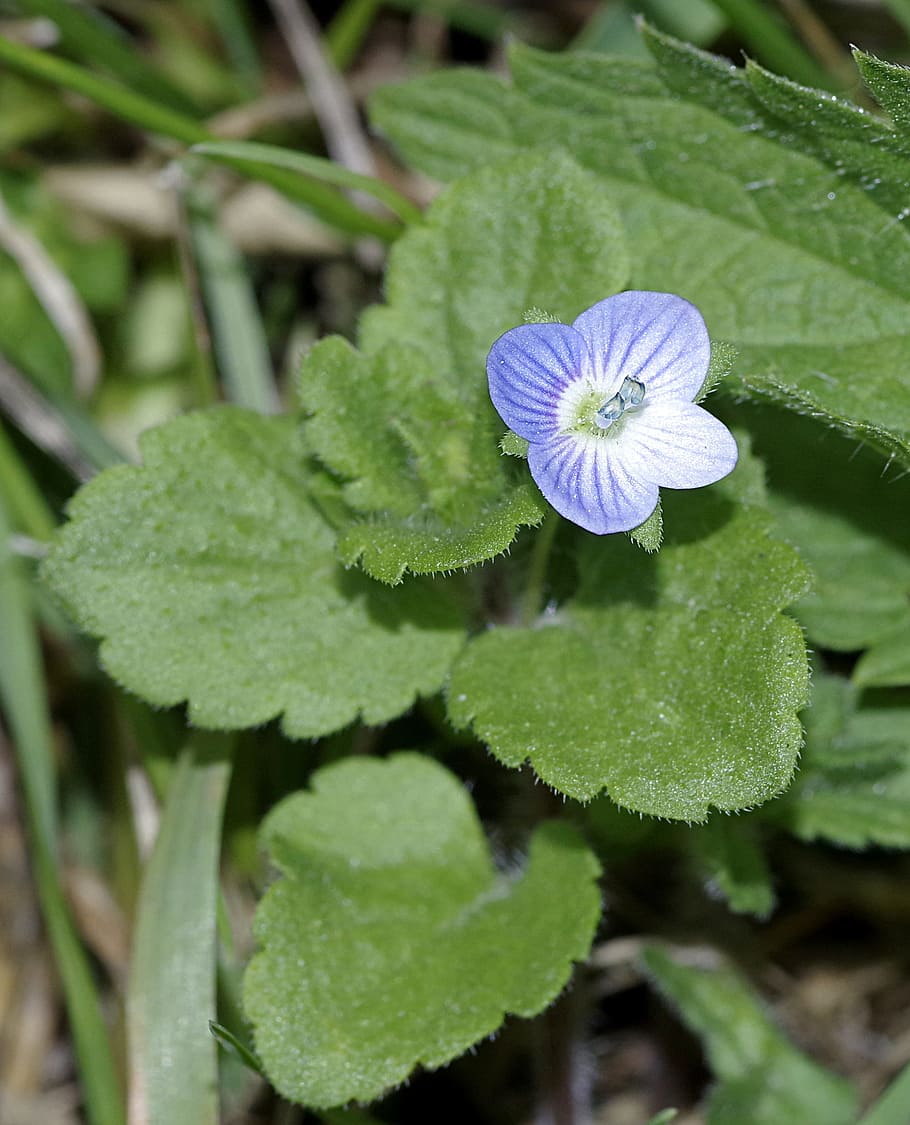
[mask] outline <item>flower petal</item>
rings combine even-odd
[[[555,434],[558,428],[558,410],[560,399],[569,385],[578,380],[589,362],[587,348],[582,337],[569,326],[561,323],[536,323],[519,326],[507,332],[494,343],[487,358],[487,369],[491,399],[502,419],[514,432],[531,441],[538,441]]]
[[[587,341],[591,355],[595,378],[607,397],[618,389],[624,378],[633,378],[645,383],[647,400],[673,397],[692,400],[702,386],[710,361],[710,342],[704,321],[698,309],[686,300],[673,294],[647,291],[628,291],[606,299],[588,309],[574,321],[573,326]]]
[[[666,400],[648,403],[627,418],[625,426],[616,443],[625,471],[641,479],[651,481],[660,486],[681,489],[701,487],[713,483],[730,473],[737,463],[738,452],[735,440],[725,425],[698,405],[680,400]]]
[[[626,470],[620,443],[583,433],[557,436],[529,447],[528,462],[533,477],[544,496],[561,515],[596,535],[629,530],[644,522],[655,508],[658,498],[657,484],[631,477]]]

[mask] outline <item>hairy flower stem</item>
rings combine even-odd
[[[559,515],[554,511],[550,511],[544,519],[536,538],[530,559],[527,580],[521,606],[520,621],[525,626],[530,626],[544,609],[544,594],[548,564],[553,545],[560,521]]]

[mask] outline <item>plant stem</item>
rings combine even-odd
[[[578,986],[579,982],[576,977],[575,986],[560,997],[536,1022],[536,1072],[538,1087],[534,1125],[586,1125],[590,1120],[589,1099],[579,1085],[583,1070],[577,1065],[579,1001]]]
[[[538,532],[532,552],[520,615],[521,623],[526,626],[530,626],[544,608],[544,594],[549,558],[561,518],[552,510],[546,516]]]

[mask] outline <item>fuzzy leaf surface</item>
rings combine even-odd
[[[499,335],[522,322],[523,312],[534,303],[567,322],[597,301],[625,286],[629,262],[618,217],[594,178],[564,155],[529,153],[466,178],[441,197],[428,212],[426,225],[411,228],[392,250],[386,282],[387,304],[369,309],[361,323],[358,351],[336,338],[321,342],[306,357],[300,381],[300,399],[309,414],[306,437],[325,466],[344,482],[344,497],[359,517],[341,537],[339,553],[347,564],[360,560],[368,574],[393,583],[406,571],[426,573],[464,567],[499,554],[510,544],[519,525],[538,523],[547,506],[529,485],[525,468],[502,456],[498,446],[503,426],[488,398],[485,362],[489,347]]]
[[[687,1025],[703,1040],[711,1069],[717,1081],[709,1102],[706,1120],[711,1125],[779,1125],[786,1121],[824,1121],[828,1125],[849,1125],[856,1120],[856,1095],[847,1081],[827,1071],[797,1050],[771,1021],[745,982],[731,969],[696,967],[653,946],[644,954],[645,967],[665,997],[674,1005]]]
[[[786,106],[779,82],[761,98],[743,73],[693,50],[664,53],[659,67],[579,53],[550,55],[517,45],[511,52],[511,84],[491,76],[450,72],[383,89],[374,99],[374,116],[412,164],[445,180],[511,152],[548,146],[570,150],[575,160],[596,174],[623,218],[633,262],[630,287],[678,292],[701,308],[712,335],[732,342],[740,352],[730,386],[749,396],[775,400],[796,411],[816,415],[910,464],[910,404],[904,381],[910,358],[910,237],[901,218],[910,166],[887,124],[818,94],[815,118],[824,117],[826,151],[803,142],[809,130],[801,87]],[[856,148],[869,154],[868,168],[857,163]]]
[[[266,819],[262,838],[281,874],[258,907],[255,928],[260,947],[245,975],[243,1002],[254,1029],[256,1046],[271,1082],[288,1098],[315,1108],[370,1100],[405,1080],[415,1067],[438,1068],[496,1030],[508,1012],[529,1018],[548,1005],[568,982],[572,962],[587,956],[600,913],[597,861],[567,824],[548,821],[533,834],[524,871],[507,876],[495,870],[476,812],[461,782],[435,761],[414,753],[401,753],[386,760],[350,759],[316,772],[311,791],[286,798]]]
[[[808,674],[805,647],[798,625],[779,611],[806,590],[808,575],[795,550],[770,536],[770,520],[763,506],[760,468],[743,452],[735,474],[707,490],[664,493],[665,541],[659,555],[644,555],[624,537],[585,537],[579,548],[580,586],[568,602],[530,627],[497,627],[473,639],[454,665],[446,696],[450,717],[457,726],[470,726],[503,763],[517,767],[528,759],[541,780],[570,796],[585,801],[605,790],[618,805],[647,814],[691,821],[705,820],[711,807],[730,811],[759,804],[782,790],[790,781],[802,738],[797,712],[806,704]]]
[[[76,496],[69,509],[70,520],[44,566],[44,577],[82,628],[101,639],[101,659],[112,676],[127,688],[160,707],[187,701],[192,724],[219,729],[253,726],[283,715],[283,727],[291,737],[314,737],[340,728],[360,717],[371,724],[387,721],[408,708],[417,695],[437,691],[464,636],[459,608],[446,589],[413,582],[394,592],[341,569],[335,560],[334,535],[308,497],[308,469],[296,418],[265,417],[234,408],[220,408],[184,416],[142,437],[143,467],[118,467],[104,472]]]

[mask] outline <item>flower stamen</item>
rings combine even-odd
[[[645,397],[645,385],[640,381],[631,377],[626,377],[617,392],[594,413],[594,424],[601,429],[608,429],[629,410],[641,405]]]

